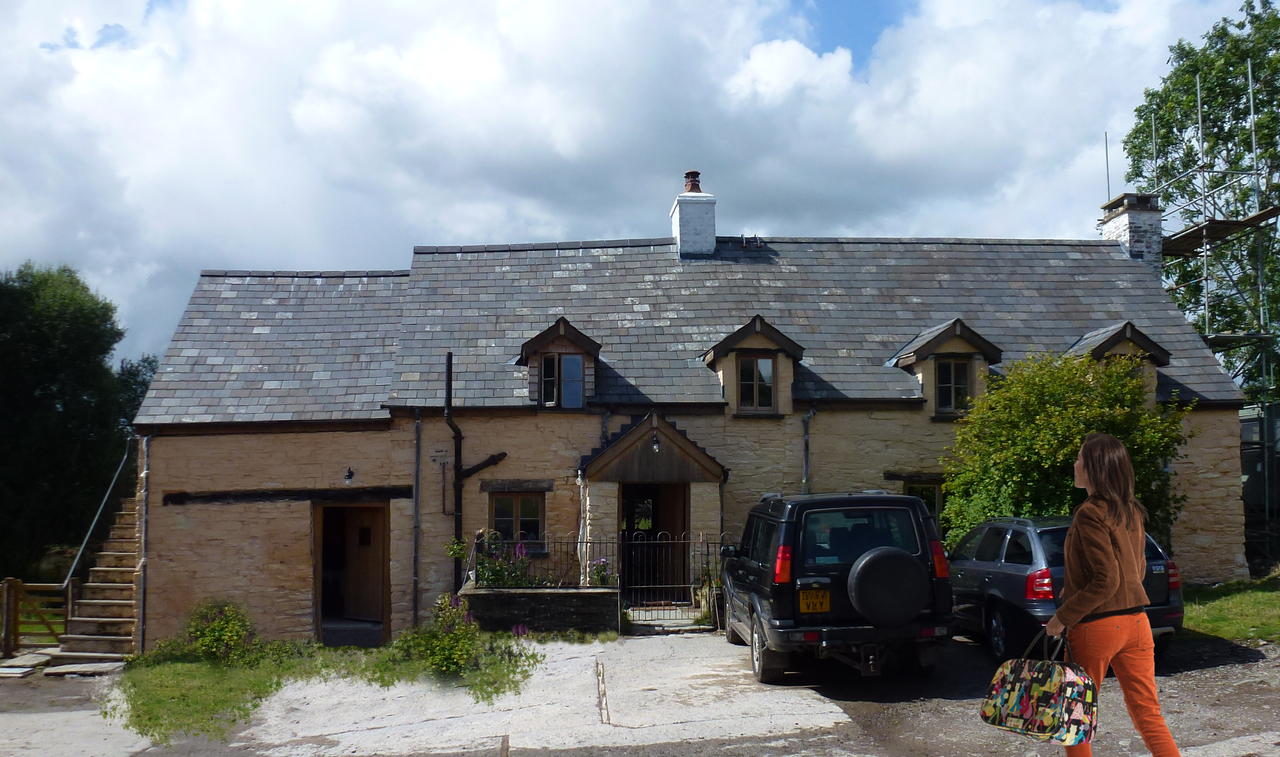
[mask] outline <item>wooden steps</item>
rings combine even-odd
[[[134,653],[133,635],[137,614],[134,575],[140,559],[136,504],[134,500],[124,500],[111,528],[110,535],[89,571],[89,582],[83,585],[72,615],[67,621],[66,632],[60,639],[61,646],[50,661],[53,666],[122,661],[125,655]]]

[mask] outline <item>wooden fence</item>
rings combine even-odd
[[[8,658],[25,648],[33,648],[58,646],[60,638],[65,634],[67,619],[73,615],[75,599],[79,589],[79,579],[72,579],[66,585],[27,583],[15,578],[6,578],[0,591],[0,657]]]

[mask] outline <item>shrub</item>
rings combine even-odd
[[[526,588],[546,585],[545,581],[535,575],[527,546],[522,542],[511,543],[503,540],[500,532],[490,531],[477,534],[474,547],[475,565],[475,583],[477,587],[498,588]],[[458,540],[450,544],[445,551],[452,557],[467,562],[471,556],[465,542]]]

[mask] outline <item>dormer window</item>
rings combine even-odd
[[[968,409],[968,402],[970,395],[970,360],[938,359],[936,363],[936,385],[937,411],[941,413],[959,413]]]
[[[541,399],[544,406],[574,409],[582,408],[584,404],[584,360],[581,354],[547,354],[542,356],[541,367]]]
[[[561,317],[550,327],[523,344],[520,355],[514,364],[528,367],[528,399],[542,407],[561,409],[583,409],[595,396],[595,372],[601,346],[571,325],[566,318]]]
[[[776,408],[775,395],[775,359],[773,355],[759,356],[748,353],[738,355],[739,377],[739,407],[744,411],[772,411]]]

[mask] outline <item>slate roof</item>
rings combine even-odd
[[[389,414],[384,405],[394,371],[394,358],[409,271],[293,272],[204,271],[134,423],[141,424],[253,421],[300,421],[386,418]]]
[[[455,352],[455,403],[461,406],[528,406],[527,369],[514,364],[524,343],[563,316],[602,347],[597,374],[597,401],[623,404],[722,402],[719,380],[698,357],[758,314],[806,349],[793,386],[795,401],[918,398],[922,387],[914,377],[885,363],[924,330],[957,317],[1002,350],[1005,363],[1035,352],[1062,353],[1091,331],[1128,319],[1173,355],[1157,383],[1161,400],[1178,388],[1183,399],[1241,402],[1244,397],[1144,263],[1129,259],[1114,241],[1034,240],[766,238],[758,249],[736,238],[720,238],[714,257],[680,259],[671,239],[415,248],[410,276],[398,273],[329,279],[290,274],[204,276],[160,369],[165,379],[154,384],[137,422],[156,423],[189,420],[303,420],[374,417],[387,407],[442,406],[444,354]],[[300,302],[317,305],[307,321],[282,322],[272,341],[258,341],[236,307],[213,315],[223,291],[239,300],[274,299],[282,286]],[[345,395],[328,384],[318,406],[298,349],[313,362],[354,367],[353,355],[363,355],[360,391]],[[230,350],[239,365],[264,365],[294,387],[272,389],[190,362],[210,349]],[[358,327],[361,337],[345,345],[320,336]]]

